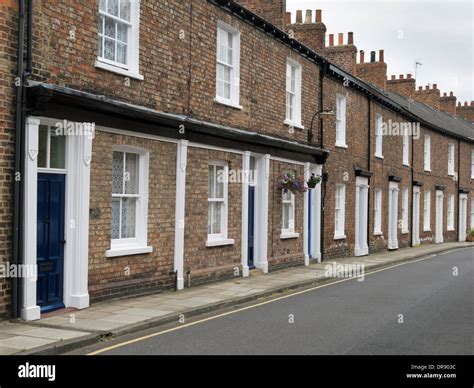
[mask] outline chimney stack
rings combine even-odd
[[[322,14],[321,10],[316,10],[315,14],[314,23],[311,10],[306,10],[304,22],[303,21],[303,10],[297,10],[296,17],[296,23],[292,24],[287,24],[287,30],[293,33],[294,38],[320,54],[322,54],[325,47],[326,26],[322,22]],[[272,0],[266,0],[270,2]]]
[[[236,2],[253,12],[257,14],[275,26],[283,30],[286,30],[287,25],[292,23],[287,23],[286,8],[286,0],[237,0]]]
[[[474,101],[471,101],[469,104],[466,100],[462,106],[460,101],[457,106],[456,109],[456,115],[462,117],[468,121],[474,124]]]
[[[356,75],[361,78],[370,83],[380,88],[385,89],[387,80],[387,66],[384,60],[384,50],[379,50],[379,60],[377,61],[376,55],[376,51],[370,51],[370,62],[365,63],[365,54],[362,49],[360,52],[360,63],[356,65]]]
[[[426,85],[424,90],[419,88],[419,90],[414,92],[414,99],[419,102],[424,103],[428,105],[437,110],[440,110],[440,92],[437,87],[437,84],[433,84],[432,87]]]
[[[415,91],[415,87],[416,81],[412,78],[412,74],[407,74],[406,77],[401,73],[398,78],[393,74],[390,79],[387,80],[386,85],[387,90],[392,92],[397,93],[409,99],[413,99]]]
[[[344,44],[344,33],[338,33],[338,45],[334,47],[334,34],[329,34],[329,46],[325,48],[324,55],[327,59],[351,74],[355,74],[355,67],[357,58],[357,49],[354,43],[354,37],[353,32],[348,32],[347,44]]]
[[[452,90],[449,94],[449,95],[445,92],[441,98],[440,96],[440,110],[449,113],[453,115],[456,115],[456,102],[457,98],[454,96]]]

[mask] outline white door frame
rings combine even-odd
[[[315,188],[311,190],[311,196],[309,195],[310,191],[306,192],[304,196],[304,249],[305,265],[309,265],[310,257],[317,260],[318,263],[321,262],[321,248],[320,244],[321,230],[321,181]],[[309,163],[305,163],[305,168],[304,177],[307,182],[312,174],[322,175],[322,165],[318,165]],[[311,220],[309,220],[309,208],[311,208]],[[310,242],[310,251],[308,251],[308,242]],[[312,234],[307,233],[310,229]]]
[[[415,246],[420,244],[420,190],[420,186],[413,186],[413,209],[412,232],[412,245]]]
[[[368,178],[364,177],[356,177],[356,195],[355,218],[355,237],[354,256],[361,256],[368,255],[369,251],[367,242],[368,228],[367,221],[368,207],[369,185]]]
[[[389,219],[388,232],[388,249],[398,249],[398,197],[399,187],[397,182],[389,182],[389,214],[388,221]]]
[[[468,198],[467,194],[459,194],[459,233],[458,231],[459,236],[458,238],[460,242],[462,242],[466,241],[467,221],[467,204]]]
[[[66,243],[64,253],[63,301],[66,307],[72,307],[82,309],[89,306],[88,282],[88,254],[89,220],[90,170],[90,165],[92,157],[92,136],[66,136],[66,170],[65,215],[65,235]],[[26,121],[24,191],[24,203],[25,209],[23,222],[25,226],[24,247],[24,253],[25,263],[28,268],[37,268],[37,185],[38,173],[39,129],[40,124],[55,125],[60,121],[56,119],[28,117]],[[40,308],[37,304],[36,288],[37,284],[37,276],[25,278],[22,283],[23,293],[21,317],[27,321],[40,319]]]
[[[442,190],[436,190],[435,214],[435,243],[444,243],[443,230],[443,224],[444,200],[444,194]]]

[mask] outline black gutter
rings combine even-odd
[[[460,194],[459,196],[460,190],[460,180],[461,176],[460,172],[460,163],[461,143],[459,139],[458,138],[458,143],[457,156],[458,162],[456,186],[457,190],[456,191],[457,202],[456,213],[455,218],[456,216],[456,221],[455,230],[457,230],[457,241],[460,241],[460,229],[459,231],[460,223]]]
[[[409,199],[411,196],[411,201],[409,201],[410,210],[409,212],[411,215],[411,228],[409,224],[409,227],[411,240],[410,242],[410,246],[412,247],[414,246],[413,241],[413,236],[414,210],[413,202],[414,196],[414,189],[413,191],[414,185],[414,135],[412,132],[411,139],[411,152],[410,173],[411,177],[410,179],[411,191],[409,194]],[[418,228],[419,230],[419,226],[418,224]]]
[[[16,91],[15,144],[14,175],[13,184],[13,235],[12,264],[17,267],[21,263],[22,249],[21,245],[22,239],[21,219],[23,214],[22,207],[23,172],[22,163],[23,159],[24,143],[23,135],[25,124],[24,106],[23,104],[25,91],[24,86],[24,49],[25,13],[25,0],[19,0],[18,27],[18,41]],[[20,286],[18,277],[12,277],[12,283],[11,306],[11,317],[16,320],[19,316],[19,310],[20,298],[19,294]]]
[[[321,202],[320,233],[320,260],[322,263],[324,256],[324,230],[325,210],[326,190],[327,186],[326,183],[326,179],[323,179],[321,198]],[[326,62],[321,66],[320,77],[320,98],[319,107],[321,113],[324,109],[324,78],[326,75],[328,67],[328,63]],[[320,130],[318,135],[319,139],[319,147],[323,150],[324,138],[324,120],[320,117]],[[327,178],[327,174],[326,163],[324,163],[322,169],[322,175]]]

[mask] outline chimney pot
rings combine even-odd
[[[429,90],[430,88],[429,84],[428,86],[427,84],[425,87],[426,90]]]
[[[466,100],[464,103],[464,106],[468,106],[468,102]]]
[[[422,90],[422,86],[419,86],[418,89],[420,92]]]
[[[329,46],[332,46],[330,47],[334,46],[334,34],[329,34]]]
[[[451,98],[453,96],[453,92],[451,90],[450,94]]]
[[[376,56],[376,55],[375,51],[371,51],[370,62],[375,62]]]
[[[403,80],[404,79],[404,75],[402,74],[400,74],[399,77],[400,80]]]
[[[316,9],[316,19],[315,19],[317,23],[323,22],[322,21],[322,10],[318,9],[317,11]]]
[[[382,49],[380,50],[379,51],[379,60],[380,62],[384,62],[384,50]]]
[[[407,79],[411,79],[412,78],[412,74],[407,74]]]
[[[396,79],[396,75],[391,75],[391,80],[395,80]]]
[[[447,97],[447,93],[445,91],[443,94],[443,97]]]
[[[343,33],[339,33],[338,36],[338,44],[339,46],[343,45]]]
[[[290,12],[285,12],[285,23],[288,25],[292,24],[291,23],[291,19],[292,13]]]
[[[348,45],[353,45],[353,32],[348,32]]]
[[[436,90],[437,88],[437,84],[433,84],[433,90]]]
[[[310,10],[306,10],[305,23],[311,23],[312,21],[312,11]]]
[[[474,101],[471,101],[470,104],[471,108],[472,107],[474,106]]]
[[[363,50],[360,50],[360,63],[364,63],[365,61],[365,54]]]
[[[458,102],[457,106],[460,107],[461,107],[461,102]]]
[[[296,13],[296,23],[302,23],[302,10],[297,10]]]

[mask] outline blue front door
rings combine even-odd
[[[255,194],[255,187],[249,186],[248,210],[248,264],[249,268],[254,268],[254,233],[255,229],[254,226]]]
[[[63,300],[64,238],[64,230],[65,186],[65,175],[59,174],[42,174],[38,174],[37,219],[37,261],[38,269],[37,292],[37,303],[40,307],[42,312],[46,312],[64,307]]]

